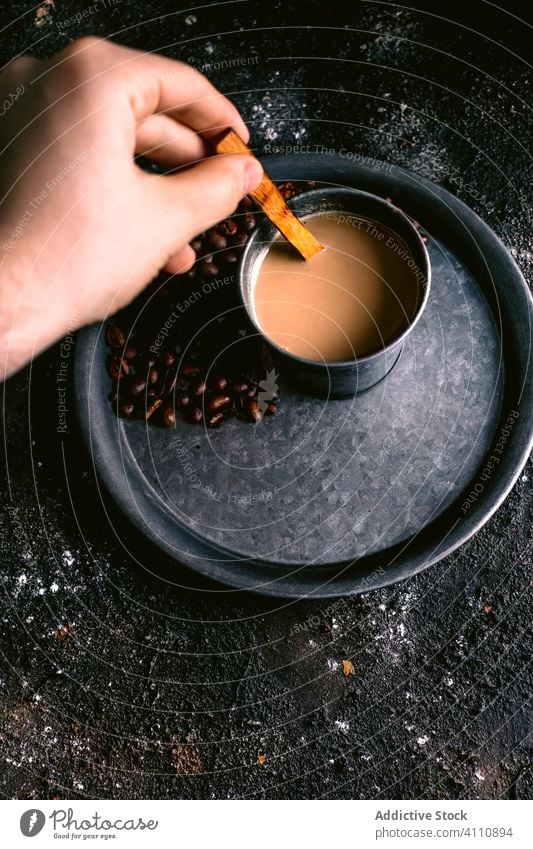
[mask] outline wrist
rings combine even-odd
[[[61,320],[61,310],[50,310],[47,306],[45,288],[39,283],[34,266],[22,244],[15,242],[12,247],[0,231],[0,382],[12,375],[38,355],[66,332]]]

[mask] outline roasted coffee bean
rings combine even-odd
[[[233,236],[237,231],[237,224],[231,219],[226,219],[218,225],[218,230],[226,236]]]
[[[106,331],[106,344],[110,347],[116,349],[122,349],[125,343],[125,337],[123,332],[118,325],[108,325]]]
[[[191,419],[193,423],[198,424],[202,423],[203,419],[203,413],[202,409],[198,407],[194,407],[192,410],[191,415]]]
[[[126,418],[130,418],[133,414],[135,409],[134,404],[128,401],[120,401],[118,407],[118,411],[120,416]]]
[[[176,406],[181,409],[185,409],[189,406],[190,402],[190,396],[185,392],[180,392],[176,394]]]
[[[160,356],[160,362],[164,367],[169,368],[175,365],[177,359],[174,353],[169,351],[164,353]]]
[[[244,246],[247,242],[249,237],[247,232],[238,232],[235,236],[233,240],[234,246],[238,248]]]
[[[231,397],[228,395],[215,395],[209,399],[206,405],[208,412],[216,412],[221,410],[227,407],[231,404]]]
[[[115,381],[117,381],[125,376],[129,374],[129,366],[127,361],[121,357],[109,355],[106,363],[109,376]]]
[[[218,412],[208,418],[208,424],[210,428],[215,428],[219,426],[224,421],[225,417],[225,412]]]
[[[252,422],[256,423],[260,422],[262,418],[262,414],[261,410],[257,401],[251,399],[247,406],[247,412],[249,417]]]
[[[191,280],[192,280],[196,279],[197,273],[196,268],[197,267],[193,265],[184,275],[186,279]],[[175,278],[178,284],[180,280],[180,276],[179,276]]]
[[[424,234],[421,236],[423,242],[427,245],[429,241],[428,235]]]
[[[190,242],[190,246],[197,255],[202,249],[203,245],[203,241],[199,238],[195,238]]]
[[[171,427],[175,426],[176,422],[176,417],[175,412],[172,406],[168,405],[163,409],[162,416],[162,422],[165,428]]]
[[[221,262],[224,262],[231,265],[237,262],[239,257],[236,251],[230,249],[222,252],[219,258]]]
[[[277,404],[273,402],[269,402],[267,406],[266,413],[266,415],[275,415],[277,412]]]
[[[279,183],[278,189],[285,200],[287,200],[297,195],[299,192],[295,184],[289,181]]]
[[[202,261],[200,268],[201,273],[207,278],[215,278],[219,273],[219,267],[215,263],[211,262]]]
[[[135,397],[139,396],[145,392],[146,386],[146,381],[143,377],[139,376],[134,376],[129,379],[127,386],[127,389],[131,396]]]
[[[216,372],[209,377],[209,386],[218,392],[223,392],[228,385],[228,379],[222,372]]]
[[[196,381],[191,385],[191,388],[194,396],[198,397],[202,396],[205,392],[207,388],[207,385],[204,379],[200,379]]]
[[[124,359],[131,360],[136,358],[138,354],[138,348],[132,344],[128,344],[125,348],[123,353]]]
[[[247,393],[246,393],[249,398],[255,398],[258,392],[258,387],[256,386],[252,386],[248,391]]]
[[[144,416],[145,420],[149,420],[151,417],[163,403],[162,398],[157,398],[151,402],[147,408]]]
[[[242,217],[239,222],[240,229],[246,232],[249,232],[254,229],[256,224],[255,215],[250,212],[246,212]]]
[[[238,395],[242,395],[248,392],[249,388],[250,388],[247,382],[242,381],[234,384],[233,387],[233,391]]]
[[[149,372],[148,379],[148,383],[152,385],[155,385],[158,381],[159,377],[159,373],[157,367],[153,366],[152,366]]]
[[[212,263],[213,261],[213,253],[208,253],[206,254],[200,258],[202,263]]]
[[[181,368],[181,374],[186,378],[191,378],[197,376],[200,372],[200,368],[194,363],[186,361]]]
[[[216,230],[217,229],[213,229],[206,232],[206,240],[209,246],[218,251],[224,250],[227,246],[227,241],[224,235]]]

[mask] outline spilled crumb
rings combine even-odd
[[[55,9],[55,5],[54,0],[44,0],[36,9],[34,24],[37,27],[41,27],[45,24],[49,23],[52,9]]]
[[[57,627],[54,631],[54,636],[57,640],[62,641],[67,641],[72,639],[73,631],[73,626],[70,622],[65,625],[61,625]]]
[[[356,676],[356,670],[354,665],[351,660],[346,659],[342,661],[342,670],[345,677],[351,676],[349,675]]]
[[[192,775],[200,773],[202,769],[202,764],[199,751],[193,746],[186,744],[177,744],[173,746],[171,753],[171,763],[178,773]]]
[[[258,754],[257,759],[257,761],[259,765],[263,765],[266,761],[266,754]]]

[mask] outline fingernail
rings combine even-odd
[[[263,168],[259,161],[254,157],[249,157],[249,160],[246,164],[246,193],[248,193],[256,188],[263,176]]]

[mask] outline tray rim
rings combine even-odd
[[[135,522],[136,508],[128,487],[117,493],[117,471],[113,464],[112,440],[116,438],[120,424],[107,407],[107,427],[102,415],[95,442],[94,410],[89,407],[93,377],[91,368],[81,368],[85,358],[92,358],[103,328],[98,324],[79,330],[75,348],[74,399],[78,426],[90,455],[100,497],[100,483],[123,515],[146,538],[166,553],[180,567],[216,582],[220,586],[198,591],[231,593],[245,591],[282,598],[328,598],[365,593],[404,580],[440,561],[471,539],[499,508],[515,484],[533,447],[533,384],[528,380],[533,318],[533,298],[519,268],[503,243],[473,210],[441,186],[404,168],[372,160],[372,166],[349,163],[338,155],[302,154],[278,154],[260,158],[275,180],[317,179],[330,183],[333,177],[346,180],[348,174],[351,186],[358,179],[372,181],[372,174],[384,174],[401,191],[416,191],[413,182],[434,195],[460,223],[459,234],[465,225],[469,237],[474,231],[481,261],[488,269],[487,252],[495,264],[504,267],[488,272],[494,287],[494,276],[512,278],[511,300],[523,301],[527,314],[512,313],[523,335],[528,331],[528,355],[522,385],[515,388],[520,411],[520,426],[513,427],[504,457],[481,497],[466,515],[449,524],[450,516],[456,513],[461,494],[434,521],[404,541],[358,560],[288,568],[260,560],[232,559],[230,553],[213,543],[203,540],[191,530],[176,524],[178,531],[197,552],[179,557],[154,530],[160,522],[168,523],[168,516],[146,488],[143,492],[143,501],[151,516],[150,535]],[[485,287],[480,284],[500,334],[505,326],[499,301],[496,315]],[[505,374],[498,424],[504,420],[509,385]],[[432,532],[441,527],[448,528],[447,533],[431,542]],[[115,464],[124,475],[123,455],[115,452]],[[398,192],[390,185],[387,191],[397,200]],[[454,246],[454,251],[465,264],[470,264]],[[504,340],[504,345],[516,342],[514,335]],[[284,168],[291,172],[290,176],[276,174]],[[372,189],[357,183],[357,187],[367,191]],[[322,176],[310,175],[320,168]],[[85,382],[78,376],[90,375]],[[470,480],[473,484],[480,469]],[[481,251],[479,242],[488,252]],[[502,351],[504,366],[507,358]],[[148,518],[143,511],[145,526]]]

